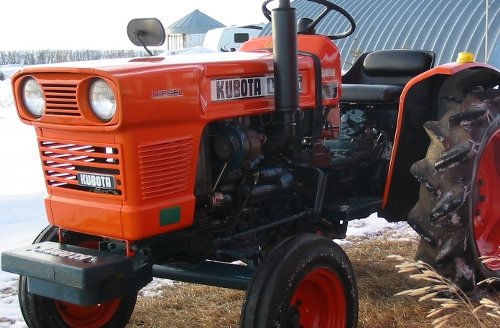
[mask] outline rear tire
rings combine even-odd
[[[123,327],[127,324],[134,309],[138,293],[93,306],[81,306],[48,298],[30,293],[28,292],[26,276],[20,276],[19,283],[19,292],[18,296],[22,314],[28,326],[32,328],[45,328],[49,327],[62,328],[70,327],[75,328],[91,328],[104,327],[108,328]],[[39,243],[45,241],[57,241],[57,234],[58,228],[53,226],[47,226],[39,235],[33,243]]]
[[[426,157],[412,166],[411,171],[421,184],[419,199],[408,215],[408,223],[422,236],[417,253],[416,258],[430,264],[441,274],[467,290],[471,290],[480,279],[492,277],[500,277],[500,261],[484,264],[480,257],[486,255],[500,257],[500,193],[498,189],[500,180],[500,91],[491,89],[486,91],[480,88],[468,93],[461,107],[448,112],[438,121],[427,122],[424,127],[431,140]]]
[[[358,297],[354,273],[348,257],[342,249],[332,241],[318,235],[310,234],[303,234],[288,238],[271,250],[258,267],[247,292],[241,315],[240,327],[245,328],[277,327],[290,328],[315,328],[319,327],[334,328],[357,327],[358,313]]]
[[[500,190],[498,189],[500,185],[500,115],[497,115],[496,120],[487,130],[481,144],[474,168],[472,186],[473,193],[471,197],[470,210],[472,220],[470,222],[472,251],[478,269],[482,277],[489,278],[495,277],[500,279]],[[480,261],[489,257],[492,261]],[[498,99],[500,103],[500,92]]]

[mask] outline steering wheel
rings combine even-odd
[[[320,15],[313,20],[306,18],[301,18],[299,21],[299,34],[310,34],[308,35],[316,34],[315,27],[329,12],[333,11],[337,12],[349,21],[351,27],[345,32],[326,36],[333,40],[344,38],[350,35],[355,31],[356,25],[354,18],[343,8],[329,1],[325,0],[306,0],[315,3],[322,5],[326,7],[320,14]],[[274,0],[265,0],[262,5],[262,11],[264,16],[271,22],[271,11],[267,8],[267,4],[268,4]]]
[[[270,23],[272,20],[271,15],[271,11],[267,8],[267,4],[275,0],[265,0],[262,5],[262,12],[263,14]]]

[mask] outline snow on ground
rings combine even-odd
[[[46,225],[45,212],[43,204],[45,189],[40,162],[36,145],[35,134],[32,127],[23,124],[18,120],[13,103],[9,80],[0,82],[0,229],[0,252],[7,249],[19,247],[29,244]],[[416,234],[405,222],[389,223],[375,214],[365,219],[350,221],[346,240],[336,241],[346,247],[356,241],[377,237],[383,237],[401,241],[416,240]],[[20,311],[17,296],[17,276],[0,270],[0,328],[7,327],[26,327]],[[147,287],[140,291],[140,295],[144,297],[156,297],[161,296],[160,287],[173,282],[155,278]]]
[[[0,82],[0,147],[1,151],[0,160],[0,232],[2,236],[0,240],[0,251],[11,248],[31,243],[38,233],[46,225],[45,212],[43,205],[44,187],[39,158],[37,154],[35,135],[32,127],[24,125],[18,120],[13,104],[10,84],[7,80]],[[17,276],[0,270],[0,327],[25,327],[17,300]]]
[[[376,213],[373,214],[364,219],[350,221],[348,227],[345,240],[337,240],[335,241],[341,245],[348,245],[354,242],[365,240],[372,238],[382,237],[388,241],[394,241],[407,242],[419,239],[418,235],[405,221],[401,222],[387,222],[384,218],[378,217]]]

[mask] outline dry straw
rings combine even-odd
[[[432,325],[436,328],[445,327],[453,317],[460,315],[469,315],[473,317],[480,328],[486,328],[484,316],[498,320],[498,326],[500,326],[500,304],[497,303],[487,298],[482,298],[476,307],[467,294],[463,291],[451,281],[438,274],[430,265],[421,261],[416,261],[408,259],[398,255],[391,255],[387,257],[400,262],[395,266],[399,273],[409,274],[409,277],[414,280],[427,282],[427,286],[423,287],[406,290],[396,294],[398,296],[407,296],[418,297],[418,302],[427,301],[435,302],[436,306],[428,312],[427,317],[433,319]],[[500,281],[496,278],[490,278],[478,284],[486,284],[497,283]],[[491,258],[483,260],[493,260]]]

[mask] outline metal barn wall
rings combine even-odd
[[[202,46],[206,33],[198,33],[194,34],[168,34],[166,42],[167,46],[167,50],[176,50],[193,47],[198,46]]]
[[[348,69],[360,53],[380,49],[408,48],[430,50],[436,52],[436,64],[454,61],[459,51],[468,51],[476,54],[476,60],[498,65],[500,29],[500,0],[348,0],[334,0],[333,2],[339,5],[351,13],[357,23],[357,28],[354,34],[344,39],[336,41],[344,58],[343,69]],[[317,27],[317,31],[322,34],[336,33],[347,30],[347,21],[337,14],[331,13]],[[297,10],[297,17],[315,17],[324,7],[305,0],[295,0],[292,4]],[[488,21],[487,54],[485,45],[486,5],[488,1]],[[271,33],[269,23],[263,31],[262,35]]]

